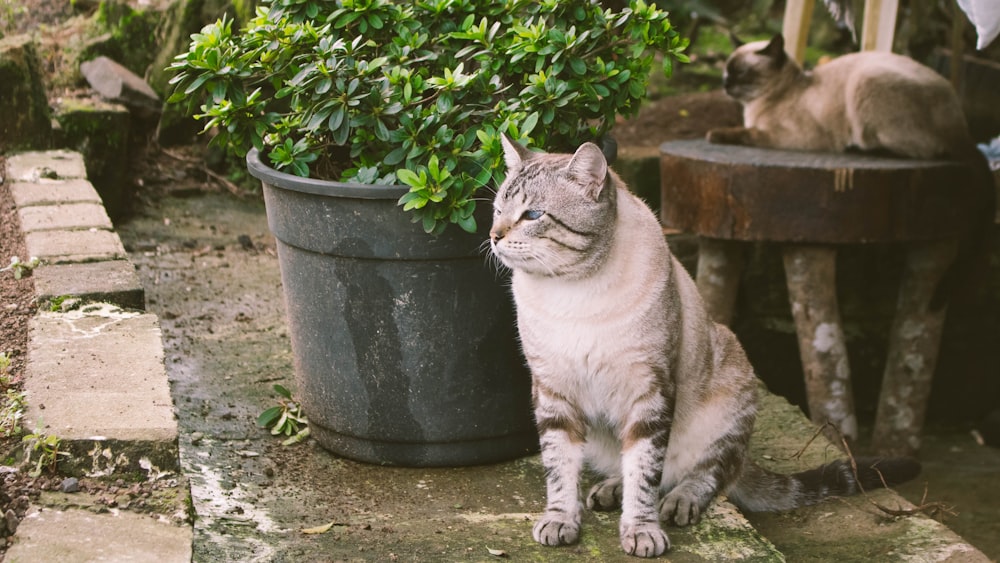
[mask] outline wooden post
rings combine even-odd
[[[784,249],[783,256],[790,302],[795,323],[805,380],[810,419],[817,425],[831,424],[837,431],[827,430],[827,436],[839,446],[841,436],[854,441],[858,434],[845,338],[839,312],[835,288],[836,254],[835,248],[822,246],[790,245]]]
[[[897,309],[889,337],[889,347],[876,418],[872,446],[877,453],[887,455],[914,455],[920,449],[922,428],[937,360],[946,306],[937,311],[929,310],[928,305],[939,281],[954,260],[957,247],[955,240],[913,244],[908,251],[897,302]]]
[[[949,79],[954,89],[961,94],[961,84],[964,67],[964,33],[967,19],[965,14],[959,7],[956,1],[951,1],[952,23],[950,45]]]
[[[785,41],[786,50],[799,65],[803,62],[810,24],[812,16],[815,0],[787,0],[783,19],[782,34]]]
[[[864,11],[861,41],[861,51],[871,50],[891,52],[893,44],[896,18],[898,9],[898,0],[866,0]]]
[[[743,243],[702,237],[699,242],[699,255],[696,276],[696,284],[711,319],[718,323],[728,326],[731,322],[744,262]]]

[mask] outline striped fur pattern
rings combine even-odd
[[[588,142],[571,155],[535,153],[504,137],[508,174],[496,197],[490,240],[494,255],[511,270],[521,343],[533,376],[533,397],[546,477],[547,507],[532,529],[535,540],[546,545],[572,544],[578,540],[583,506],[598,510],[621,509],[620,534],[622,548],[629,554],[651,557],[664,553],[671,545],[660,521],[683,526],[697,522],[711,500],[722,492],[751,510],[787,509],[813,502],[826,495],[854,493],[857,483],[836,464],[793,477],[765,472],[747,459],[747,446],[755,419],[757,381],[737,340],[727,328],[710,322],[692,279],[669,252],[657,219],[644,203],[630,193],[609,167],[599,148]],[[581,498],[580,479],[585,466],[606,477]]]

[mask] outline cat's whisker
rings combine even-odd
[[[557,254],[554,250],[543,247],[538,247],[536,248],[532,248],[531,258],[540,264],[548,271],[549,275],[554,277],[558,275],[556,269],[548,263],[547,258],[558,258]]]

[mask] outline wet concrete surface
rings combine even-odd
[[[161,318],[168,375],[179,418],[181,465],[191,484],[195,520],[194,561],[485,561],[498,559],[490,550],[500,550],[518,560],[634,560],[621,553],[617,539],[617,515],[586,512],[581,544],[569,548],[545,549],[530,540],[531,517],[544,507],[543,471],[536,456],[484,467],[431,469],[388,468],[358,463],[332,456],[311,441],[289,447],[256,425],[256,416],[279,400],[271,387],[277,382],[295,391],[277,260],[261,200],[251,197],[240,199],[220,193],[200,193],[183,197],[165,197],[140,209],[135,218],[116,227],[145,286],[148,310]],[[924,477],[930,479],[931,495],[942,501],[943,482],[962,490],[954,503],[997,498],[999,464],[974,451],[977,476],[932,457]],[[671,561],[713,561],[713,556],[696,550],[705,530],[669,530],[675,547],[669,554]],[[996,499],[988,509],[960,507],[958,511],[985,535],[997,533]],[[996,547],[972,541],[994,559],[1000,554]],[[323,533],[304,534],[303,530],[331,525]],[[981,487],[977,493],[967,484],[974,481]]]
[[[429,469],[390,468],[358,463],[331,455],[311,441],[287,447],[256,424],[257,415],[278,401],[271,387],[277,382],[295,391],[274,240],[268,232],[263,204],[255,198],[239,199],[220,194],[202,194],[186,197],[165,197],[117,228],[146,289],[147,309],[161,318],[167,370],[179,419],[181,465],[191,484],[195,534],[194,561],[381,561],[496,560],[490,549],[515,555],[522,560],[627,560],[617,542],[617,514],[587,514],[581,544],[567,549],[547,550],[530,540],[530,514],[542,511],[544,500],[543,471],[536,456],[484,467]],[[705,558],[684,551],[683,544],[696,544],[687,530],[673,532],[675,561],[701,561]],[[332,524],[326,532],[311,534],[302,531]]]

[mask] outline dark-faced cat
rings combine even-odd
[[[726,93],[741,103],[744,109],[744,127],[709,131],[709,140],[715,142],[795,150],[842,151],[853,149],[919,159],[951,158],[961,160],[975,147],[968,130],[959,99],[948,81],[932,70],[907,57],[890,53],[870,51],[842,55],[806,73],[785,51],[782,35],[777,35],[772,40],[747,43],[737,48],[727,60],[722,80]]]
[[[656,216],[618,179],[595,144],[583,144],[573,155],[535,153],[504,136],[507,177],[496,195],[490,241],[494,255],[513,271],[512,284],[522,345],[532,374],[534,406],[547,482],[547,509],[533,526],[533,538],[545,545],[571,544],[578,540],[583,506],[580,493],[580,475],[586,465],[606,477],[585,495],[586,506],[600,511],[621,508],[620,539],[624,552],[647,557],[661,555],[671,545],[660,521],[683,526],[697,522],[711,501],[722,492],[745,511],[786,510],[816,502],[827,496],[857,493],[860,484],[845,459],[794,475],[774,474],[754,464],[746,451],[755,419],[758,381],[733,333],[709,319],[693,281],[669,251]],[[860,483],[866,488],[882,486],[881,474],[891,484],[914,477],[920,465],[910,459],[885,461],[863,460],[858,463]]]
[[[940,307],[959,281],[973,278],[983,255],[983,246],[994,220],[996,203],[995,185],[988,163],[973,141],[959,99],[950,83],[931,69],[907,57],[890,53],[869,51],[840,56],[807,72],[785,53],[782,35],[777,35],[769,41],[760,41],[741,45],[728,58],[723,76],[724,90],[744,106],[744,127],[726,128],[709,131],[709,142],[781,149],[844,152],[853,151],[906,158],[955,160],[965,163],[971,170],[979,215],[975,218],[969,235],[962,245],[956,267],[949,271],[935,295],[932,307]]]

